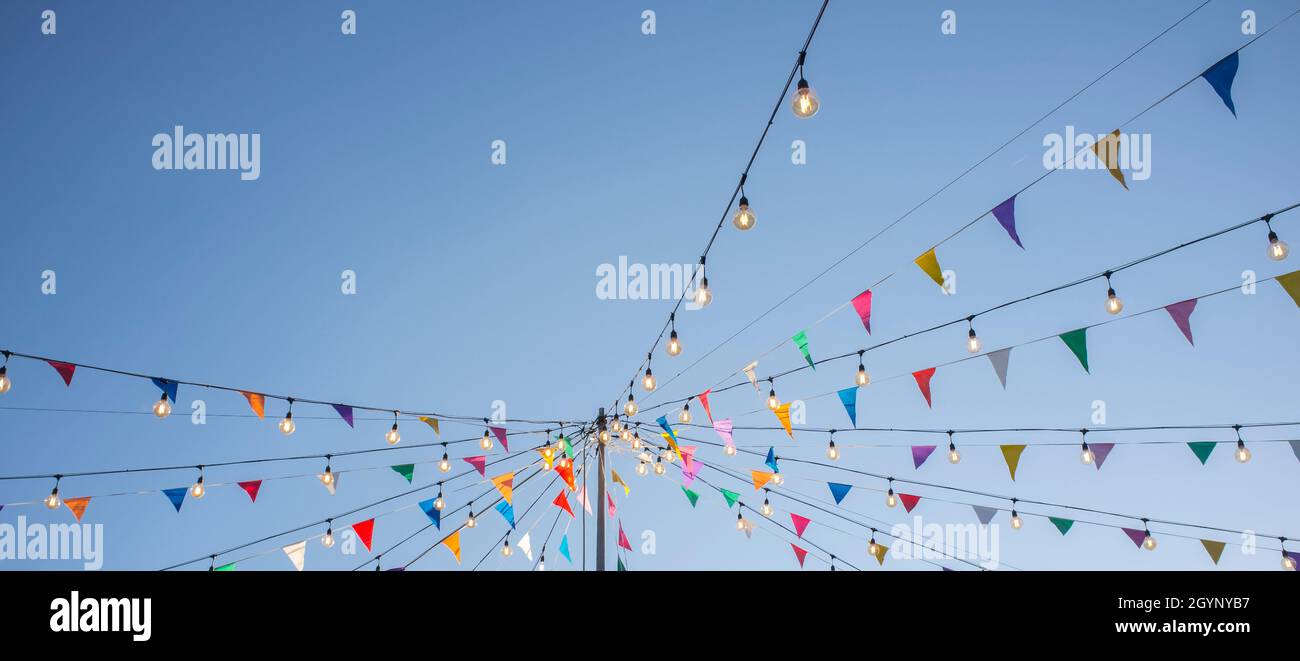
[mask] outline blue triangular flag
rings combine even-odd
[[[676,436],[674,432],[667,421],[666,415],[658,418],[656,421],[675,442]]]
[[[765,463],[768,466],[776,473],[780,472],[774,452],[774,447],[770,447],[766,458]]]
[[[513,530],[515,527],[515,523],[514,512],[512,504],[503,500],[497,504],[495,508],[511,526]]]
[[[168,498],[179,513],[189,487],[177,487],[179,488],[164,489],[163,492]]]
[[[572,559],[570,554],[569,547],[567,539],[567,533],[562,538],[561,542],[559,546],[560,553],[572,564]]]
[[[151,382],[163,392],[174,404],[177,400],[178,382],[166,380],[165,379],[151,378]]]
[[[841,503],[843,499],[849,492],[852,485],[829,482],[828,486],[837,504]]]
[[[854,387],[846,388],[838,391],[839,397],[854,427],[856,428],[856,402],[858,387]]]
[[[1235,106],[1231,96],[1231,89],[1239,64],[1238,52],[1234,52],[1221,60],[1201,74],[1201,75],[1212,87],[1232,113],[1236,116]]]
[[[435,526],[436,528],[440,530],[440,511],[434,505],[436,499],[431,499],[423,501],[418,504],[422,510]]]

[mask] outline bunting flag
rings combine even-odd
[[[418,504],[422,511],[424,512],[436,529],[440,529],[440,511],[435,506],[436,499],[429,499],[424,501],[420,501]]]
[[[552,448],[547,446],[536,450],[541,457],[544,464],[545,470],[553,470],[555,454]]]
[[[940,287],[944,287],[944,281],[942,271],[937,260],[935,249],[932,247],[914,260],[915,264],[933,280]]]
[[[616,558],[617,562],[616,570],[620,572],[627,571],[626,567],[621,556]]]
[[[713,425],[714,430],[723,441],[727,447],[734,448],[733,429],[734,427],[731,418],[715,421]]]
[[[405,478],[408,484],[413,482],[413,474],[415,466],[414,464],[403,464],[401,465],[394,465],[390,467],[395,472]]]
[[[666,433],[661,433],[661,436],[667,445],[674,453],[678,458],[684,460],[682,456],[681,450],[672,436]]]
[[[760,489],[771,480],[775,474],[770,472],[754,470],[752,470],[751,473],[752,482],[756,491]]]
[[[1063,536],[1069,531],[1074,523],[1074,520],[1055,517],[1048,517],[1050,521],[1054,524]]]
[[[1145,530],[1140,530],[1128,528],[1121,528],[1122,530],[1137,547],[1141,548],[1145,540],[1146,534]]]
[[[727,504],[728,508],[730,508],[740,499],[740,494],[726,489],[719,488],[719,490],[723,496]]]
[[[51,360],[45,361],[54,368],[65,382],[65,386],[70,386],[74,373],[76,369],[76,365],[69,363]]]
[[[507,504],[512,504],[512,493],[514,473],[511,472],[499,475],[491,479],[493,484],[501,494]]]
[[[1010,347],[986,353],[986,356],[990,361],[1003,388],[1006,389],[1007,372],[1011,347]]]
[[[1086,372],[1090,373],[1088,358],[1086,335],[1087,328],[1085,327],[1076,330],[1061,334],[1058,336],[1077,358]]]
[[[931,379],[938,368],[932,367],[920,371],[914,372],[912,374],[917,384],[927,403],[927,406],[932,408],[931,391]]]
[[[591,505],[587,496],[586,485],[584,484],[579,494],[578,499],[587,514],[592,514],[592,510]]]
[[[898,497],[902,502],[907,512],[910,513],[918,503],[921,498],[920,496],[903,493],[899,492]]]
[[[576,487],[572,465],[571,463],[567,465],[557,465],[555,469],[557,474],[561,476],[569,490],[576,491]]]
[[[1187,444],[1191,450],[1204,466],[1205,465],[1211,453],[1216,448],[1217,442],[1189,442]]]
[[[668,422],[665,414],[656,419],[657,424],[662,428],[668,437],[675,442],[676,438],[675,433]]]
[[[742,369],[756,391],[760,391],[757,383],[756,372],[756,368],[758,364],[757,360],[750,363]],[[1297,299],[1297,304],[1300,305],[1300,299]]]
[[[324,487],[332,495],[336,494],[337,487],[341,477],[341,473],[334,473],[333,479],[328,482],[321,482]],[[322,475],[321,473],[318,478]]]
[[[770,447],[764,463],[771,468],[774,473],[778,473],[780,472],[776,456],[774,452],[774,447]]]
[[[1014,196],[1004,201],[992,209],[992,214],[1014,242],[1023,249],[1025,249],[1019,237],[1016,229],[1015,212],[1015,204],[1016,196]]]
[[[811,358],[810,353],[808,348],[809,342],[807,338],[805,330],[801,330],[792,337],[792,340],[798,348],[808,365],[815,371],[816,369],[814,361]]]
[[[977,518],[981,524],[988,525],[999,511],[995,508],[975,505],[971,505],[976,514]]]
[[[484,477],[486,477],[485,471],[486,461],[486,456],[474,456],[472,457],[465,457],[463,460],[472,466]]]
[[[255,481],[251,481],[239,482],[238,484],[248,495],[251,501],[255,503],[263,480],[257,480]]]
[[[684,445],[677,448],[683,462],[685,468],[694,472],[698,472],[698,466],[694,463],[693,457],[697,449],[697,446],[684,446]]]
[[[683,480],[683,485],[687,487],[691,487],[698,475],[699,464],[694,464],[691,468],[683,467],[681,471]]]
[[[283,547],[282,550],[290,560],[298,572],[303,571],[305,558],[306,540]]]
[[[151,378],[151,382],[163,392],[173,403],[177,402],[178,382],[163,379]]]
[[[868,552],[878,560],[879,565],[883,566],[888,548],[883,544],[876,544],[873,552],[871,546],[868,547]]]
[[[442,545],[446,546],[454,555],[458,565],[461,561],[460,532],[461,531],[457,530],[442,540]]]
[[[1198,300],[1195,298],[1168,305],[1164,308],[1172,318],[1174,322],[1190,344],[1194,345],[1192,331],[1190,325],[1190,317],[1196,306]]]
[[[571,507],[566,494],[562,488],[552,503],[561,509],[570,514],[571,518],[577,518]]]
[[[687,497],[693,508],[696,507],[699,497],[698,493],[690,489],[683,485],[681,488],[686,497]]]
[[[1204,79],[1208,82],[1234,116],[1236,117],[1235,106],[1231,94],[1231,88],[1238,70],[1239,62],[1239,53],[1234,51],[1201,74]]]
[[[509,524],[513,530],[515,527],[515,519],[513,505],[507,501],[501,501],[496,504],[494,508]]]
[[[1022,444],[1020,445],[999,445],[1009,470],[1011,479],[1014,481],[1019,461],[1022,453],[1027,446]]]
[[[367,551],[371,551],[372,547],[371,543],[375,520],[373,518],[353,524],[351,527],[365,547]]]
[[[179,512],[188,491],[188,487],[178,487],[176,488],[166,489],[162,490],[165,495],[174,507],[177,512]]]
[[[425,423],[433,429],[436,435],[440,436],[440,424],[438,419],[431,417],[421,416],[417,419]]]
[[[796,532],[797,536],[801,538],[811,520],[805,517],[790,512],[791,519]]]
[[[622,485],[625,491],[625,496],[630,495],[630,487],[619,475],[616,470],[611,469],[611,477],[612,481],[616,484]]]
[[[1201,539],[1201,542],[1206,551],[1210,556],[1214,564],[1218,565],[1222,553],[1226,546],[1225,542]]]
[[[837,391],[840,400],[854,428],[856,428],[856,403],[858,390],[858,386],[854,386]]]
[[[1290,440],[1289,443],[1293,452],[1299,462],[1300,460],[1300,440]]]
[[[807,551],[794,544],[790,544],[798,561],[801,568],[804,566],[805,559],[807,554]]]
[[[620,519],[619,522],[618,546],[627,550],[630,551],[632,550],[630,543],[624,531],[621,521]]]
[[[1121,131],[1117,129],[1098,140],[1092,147],[1093,153],[1116,180],[1127,190],[1128,188],[1123,174],[1119,167],[1119,162]]]
[[[216,567],[212,570],[217,572],[224,571],[236,571],[236,563],[230,563],[220,566]]]
[[[496,439],[500,443],[504,450],[509,451],[508,440],[506,430],[505,428],[494,426],[489,426],[489,430],[495,435]]]
[[[708,397],[712,389],[708,389],[697,396],[701,403],[701,404],[705,411],[707,416],[711,423],[713,422],[710,405]]]
[[[849,492],[852,486],[853,485],[829,482],[828,487],[837,505],[840,504]]]
[[[609,518],[615,518],[617,510],[616,506],[611,494],[607,492],[607,511]]]
[[[562,538],[559,547],[560,553],[572,564],[572,559],[570,554],[569,547],[567,539],[567,534],[562,536]]]
[[[929,445],[927,446],[911,446],[912,457],[914,464],[914,468],[918,469],[924,463],[937,447],[933,445]]]
[[[1284,289],[1293,300],[1299,308],[1300,306],[1300,270],[1281,275],[1275,277],[1275,279]]]
[[[79,497],[75,498],[64,499],[63,502],[73,514],[79,523],[92,497]]]
[[[790,416],[790,403],[786,402],[777,407],[773,412],[790,438],[793,438]]]
[[[871,335],[871,328],[870,323],[872,300],[872,294],[871,290],[867,290],[853,298],[851,302],[863,325],[867,333]]]
[[[349,427],[354,427],[354,423],[353,410],[351,406],[340,404],[333,404],[331,405],[344,422],[348,424]]]
[[[240,391],[247,400],[252,410],[260,419],[264,419],[265,396],[261,394]]]
[[[1095,465],[1097,470],[1101,469],[1102,465],[1115,445],[1114,443],[1096,443],[1088,445],[1093,452]]]
[[[525,556],[531,563],[532,559],[532,554],[530,533],[526,533],[518,542],[516,546]]]

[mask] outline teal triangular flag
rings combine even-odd
[[[699,497],[698,493],[691,490],[684,486],[681,487],[681,488],[693,507],[695,507],[697,503]]]
[[[735,492],[724,489],[719,489],[727,503],[729,508],[733,506],[737,502],[740,497],[740,494]]]
[[[1065,535],[1073,525],[1074,521],[1069,519],[1053,517],[1049,517],[1049,519],[1058,529],[1062,535]]]
[[[567,533],[562,538],[561,542],[559,546],[560,553],[572,564],[572,559],[570,554],[569,547],[567,539]]]
[[[1190,442],[1187,444],[1203,465],[1205,465],[1212,451],[1214,450],[1217,443],[1213,442]]]
[[[626,567],[623,562],[621,556],[617,558],[617,571],[626,571]]]
[[[179,512],[189,488],[190,487],[177,487],[179,488],[164,489],[163,492],[174,506],[177,512]]]
[[[808,365],[815,370],[815,363],[811,358],[808,346],[809,342],[806,335],[806,331],[801,330],[792,337],[792,339],[800,351]]]
[[[512,504],[503,500],[497,504],[495,508],[510,525],[512,529],[515,528],[515,523],[514,512]]]
[[[1086,335],[1087,328],[1085,327],[1059,335],[1059,337],[1074,354],[1082,365],[1086,372],[1090,372],[1088,358]]]
[[[856,405],[858,388],[854,386],[837,391],[838,396],[844,407],[854,427],[856,428]]]
[[[390,468],[403,477],[410,483],[412,482],[413,478],[414,464],[405,464],[401,465],[395,465]]]
[[[765,462],[765,464],[771,468],[775,472],[780,472],[774,452],[774,447],[770,447]]]

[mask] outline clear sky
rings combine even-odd
[[[602,263],[693,263],[719,216],[815,13],[818,2],[300,2],[52,2],[0,4],[0,131],[4,132],[0,348],[169,377],[333,401],[488,416],[499,399],[510,418],[587,420],[626,384],[672,306],[671,300],[599,300],[596,273]],[[1292,1],[1214,2],[856,255],[643,403],[697,394],[784,340],[760,361],[759,376],[802,364],[789,336],[807,327],[813,358],[843,353],[1089,274],[1297,201],[1300,21],[1291,21],[1244,51],[1234,90],[1237,118],[1198,80],[1125,130],[1150,135],[1150,177],[1124,190],[1103,171],[1060,171],[1022,195],[1017,206],[1023,251],[988,217],[941,248],[940,264],[958,273],[958,294],[945,297],[910,261],[923,250],[1042,174],[1045,134],[1107,132],[1243,43],[1241,11],[1255,10],[1261,31],[1296,9]],[[655,375],[667,379],[1200,3],[856,2],[832,1],[807,60],[806,75],[823,100],[819,115],[803,122],[783,108],[745,186],[759,224],[743,235],[727,224],[709,258],[713,306],[680,314],[683,356],[655,355]],[[983,358],[938,370],[931,410],[906,373],[966,356],[962,326],[869,352],[868,368],[882,380],[859,395],[860,426],[909,428],[1095,427],[1094,442],[1228,440],[1231,431],[1108,433],[1102,427],[1295,420],[1296,306],[1270,281],[1253,296],[1227,294],[1202,301],[1192,318],[1194,349],[1161,312],[1090,332],[1091,375],[1055,340],[1014,350],[1005,392]],[[68,389],[49,366],[11,360],[12,391],[0,397],[0,475],[216,462],[381,447],[388,421],[360,413],[354,430],[320,407],[297,407],[298,432],[287,440],[274,428],[285,406],[273,401],[260,422],[238,395],[182,387],[176,414],[160,422],[147,413],[158,392],[147,381],[80,371]],[[1117,446],[1101,471],[1079,464],[1077,445],[1029,447],[1012,482],[996,444],[1077,441],[1065,434],[967,436],[963,461],[953,467],[939,453],[914,470],[907,444],[945,444],[940,434],[839,433],[843,466],[1001,494],[1233,529],[1300,534],[1288,490],[1300,468],[1287,443],[1258,443],[1244,466],[1222,445],[1203,467],[1184,445]],[[332,498],[312,477],[266,482],[255,505],[236,487],[217,488],[176,513],[160,493],[94,499],[84,522],[104,524],[107,569],[149,569],[189,560],[410,489],[385,468],[348,475]],[[631,555],[631,569],[794,569],[788,534],[767,522],[747,541],[716,491],[691,510],[676,476],[639,478],[623,452],[612,460],[633,489],[618,511],[635,547],[652,530],[656,553]],[[1117,530],[1079,524],[1064,538],[1043,518],[999,536],[1001,563],[1020,568],[1211,569],[1194,532],[1166,526],[1157,552],[1141,553]],[[1122,273],[1114,284],[1133,312],[1240,284],[1244,269],[1266,278],[1297,268],[1265,259],[1265,228],[1256,225]],[[1107,320],[1099,281],[981,317],[976,328],[989,349]],[[155,171],[151,139],[180,125],[193,132],[261,134],[261,178],[245,182],[233,171]],[[785,462],[786,489],[827,501],[826,479],[855,484],[844,515],[894,524],[912,517],[884,507],[880,480]],[[847,427],[839,401],[817,395],[850,385],[855,365],[849,359],[779,380],[781,397],[806,401],[807,427]],[[810,543],[866,568],[864,529],[773,495],[780,516],[791,510],[811,517]],[[195,471],[65,479],[65,497],[190,485]],[[0,482],[0,523],[72,521],[68,511],[16,505],[48,494],[50,480]],[[824,434],[738,431],[738,445],[822,460]],[[516,509],[545,498],[519,525],[539,542],[553,522],[555,485],[546,475],[518,489]],[[746,426],[776,424],[751,388],[714,396],[713,411]],[[314,473],[320,460],[209,470],[209,483]],[[387,549],[426,523],[410,506],[377,522],[374,550]],[[463,539],[467,568],[499,541],[505,524],[491,511]],[[441,450],[415,449],[336,460],[338,470],[435,460]],[[1277,569],[1277,553],[1242,554],[1232,534],[1203,535],[1229,543],[1221,569]],[[890,273],[876,291],[871,338],[848,308],[814,322]],[[373,556],[321,549],[311,531],[307,568],[348,569]],[[969,505],[921,501],[923,523],[972,523]],[[762,459],[706,448],[702,459],[748,474]],[[438,539],[427,531],[383,559],[402,564]],[[751,487],[706,468],[701,477],[760,504]],[[1141,528],[1139,522],[1028,506],[1024,510]],[[240,569],[290,569],[277,551],[241,562]],[[235,560],[306,538],[301,532],[230,554]],[[455,569],[446,549],[436,549],[411,568]],[[923,496],[1005,507],[1007,503],[914,487]],[[402,444],[434,441],[431,430],[405,422]],[[491,487],[459,478],[451,505]],[[432,496],[429,489],[366,511],[381,514]],[[446,423],[444,440],[477,436],[482,426]],[[194,426],[187,415],[193,398],[207,402],[208,424]],[[1300,241],[1293,214],[1274,223],[1282,238]],[[357,10],[357,35],[340,34],[341,10]],[[57,35],[41,35],[41,9],[57,11]],[[1281,428],[1246,432],[1248,440],[1295,438]],[[957,10],[957,35],[940,34],[942,10]],[[78,566],[1,560],[3,570]],[[340,293],[342,271],[357,273],[357,294]],[[642,35],[642,10],[656,11],[656,34]],[[44,270],[56,271],[57,295],[41,293]],[[792,164],[792,141],[806,142],[807,164]],[[491,163],[494,140],[506,141],[506,165]],[[1095,400],[1106,402],[1106,425],[1091,423]],[[483,567],[525,569],[492,553]],[[139,413],[33,412],[12,407]],[[413,485],[437,479],[423,463]],[[933,568],[891,559],[886,568]],[[569,568],[552,549],[547,568]]]

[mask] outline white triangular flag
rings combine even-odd
[[[530,533],[526,533],[519,541],[517,545],[519,549],[527,558],[531,563],[532,559],[532,551],[531,546]]]
[[[758,364],[757,359],[743,368],[743,371],[751,382],[755,389],[759,390],[757,383],[756,373],[755,371]]]
[[[1006,388],[1007,372],[1011,347],[1006,348],[991,352],[986,354],[992,365],[1004,389]]]
[[[338,481],[340,477],[340,473],[334,472],[332,478],[329,482],[325,482],[322,478],[321,482],[331,495],[335,495]],[[317,475],[319,480],[324,474]]]
[[[287,546],[282,549],[294,565],[297,571],[303,571],[305,556],[306,540]]]

